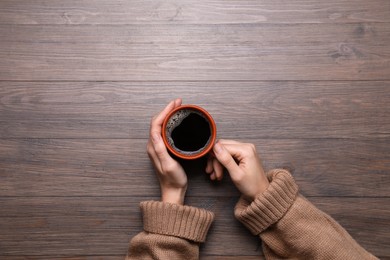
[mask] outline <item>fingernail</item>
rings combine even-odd
[[[153,133],[152,136],[152,140],[155,144],[156,143],[160,141],[160,135],[156,133]]]
[[[220,144],[218,143],[217,142],[214,146],[214,149],[215,153],[221,153],[222,152],[222,148]]]

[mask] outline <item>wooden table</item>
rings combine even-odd
[[[164,1],[43,0],[37,1],[1,0],[0,9],[0,259],[122,259],[126,253],[129,239],[143,229],[138,205],[140,201],[159,198],[158,183],[146,153],[146,147],[150,118],[175,97],[182,97],[185,103],[196,104],[206,108],[217,122],[219,138],[232,139],[255,143],[266,168],[285,167],[292,171],[302,193],[317,206],[334,217],[369,251],[384,259],[390,258],[390,0],[284,1],[279,0],[213,1],[176,0]],[[211,183],[204,174],[203,166],[201,162],[187,167],[189,182],[187,204],[214,210],[216,219],[201,250],[202,259],[258,259],[261,254],[260,242],[233,218],[233,208],[239,195],[227,175],[221,183]]]

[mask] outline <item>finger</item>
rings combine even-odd
[[[171,111],[182,104],[182,99],[178,98],[170,102],[159,114],[154,117],[153,118],[151,123],[150,132],[157,132],[161,133],[161,127],[163,123],[164,120],[170,111]]]
[[[213,172],[210,176],[211,181],[212,180],[215,180],[216,178],[215,172]]]
[[[223,145],[218,142],[214,145],[214,152],[218,161],[228,170],[230,174],[239,174],[241,171],[239,167],[235,161],[232,156],[227,149],[225,149],[224,145]]]
[[[224,144],[223,147],[231,154],[233,158],[240,162],[241,161],[246,158],[252,157],[254,155],[258,156],[257,155],[256,150],[253,144],[246,143],[242,143],[240,144]]]
[[[182,103],[182,99],[180,98],[178,98],[174,100],[175,106],[175,108],[180,106]]]
[[[222,139],[218,140],[219,143],[224,144],[241,144],[243,143],[233,140],[225,139]]]
[[[210,157],[207,159],[207,163],[206,168],[205,170],[207,174],[211,174],[213,171],[213,159],[214,158]]]
[[[160,161],[157,156],[151,140],[149,140],[147,148],[148,155],[151,160],[152,161],[154,166],[155,166],[157,171],[160,172],[161,172],[161,165]]]
[[[213,167],[216,177],[217,180],[222,180],[223,176],[223,167],[220,162],[216,159],[213,159],[212,163]]]
[[[164,170],[164,166],[166,166],[173,162],[174,161],[170,155],[169,154],[164,143],[160,134],[158,133],[152,133],[152,141],[154,149],[156,156],[159,161],[161,165],[161,169]]]
[[[168,114],[171,111],[175,108],[176,100],[172,101],[157,115],[152,119],[151,126],[151,133],[156,132],[161,133],[161,127],[165,118]]]

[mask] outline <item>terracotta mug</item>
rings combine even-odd
[[[179,158],[190,160],[197,159],[209,153],[212,149],[216,139],[216,125],[210,114],[204,109],[198,106],[192,105],[183,105],[176,108],[169,113],[164,120],[162,128],[162,136],[165,144],[170,153]]]

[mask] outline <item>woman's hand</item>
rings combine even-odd
[[[162,134],[162,125],[167,114],[175,108],[181,105],[181,99],[177,99],[172,101],[157,115],[152,119],[150,129],[150,138],[147,145],[147,152],[157,172],[157,174],[160,184],[162,201],[181,205],[184,203],[184,199],[187,188],[187,177],[185,171],[179,163],[170,156],[162,139],[161,132]]]
[[[213,150],[216,158],[228,171],[232,180],[241,193],[249,200],[252,201],[267,189],[269,182],[265,174],[254,145],[253,144],[243,143],[231,140],[219,140],[215,145]],[[220,167],[215,163],[213,163],[213,168]]]

